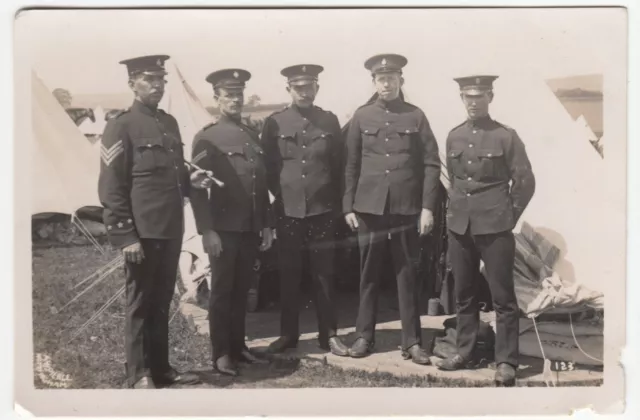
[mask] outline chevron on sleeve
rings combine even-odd
[[[196,164],[207,156],[207,151],[205,150],[207,149],[203,150],[195,156],[192,160],[193,164]]]
[[[121,154],[124,152],[124,147],[121,139],[114,144],[107,148],[103,143],[101,146],[101,158],[104,163],[108,166]]]

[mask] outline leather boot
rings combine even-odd
[[[217,359],[214,363],[214,370],[220,373],[231,376],[237,376],[238,374],[237,368],[235,364],[229,355],[224,355]]]
[[[402,352],[405,359],[411,359],[413,363],[424,365],[430,365],[430,359],[427,351],[422,348],[419,344],[415,344],[408,349]]]
[[[459,355],[454,355],[454,356],[443,360],[436,363],[436,366],[441,370],[449,371],[453,371],[467,368],[470,362]]]
[[[267,349],[267,352],[272,354],[283,353],[285,350],[297,347],[297,339],[289,338],[291,337],[282,336],[275,341],[270,344]]]
[[[141,378],[132,386],[132,388],[137,389],[156,389],[156,387],[152,379],[152,378],[146,376]]]
[[[501,363],[497,366],[497,370],[495,376],[495,382],[497,386],[511,387],[515,385],[516,373],[516,369],[508,363]]]
[[[365,338],[359,337],[353,344],[349,350],[349,355],[354,358],[360,358],[364,357],[368,355],[372,352],[373,348],[373,343],[369,343]]]

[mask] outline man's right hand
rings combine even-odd
[[[203,247],[205,251],[210,255],[215,256],[213,257],[218,257],[222,251],[222,245],[221,240],[219,236],[216,232],[212,230],[207,230],[203,235]]]
[[[125,261],[129,262],[134,263],[140,264],[144,258],[144,253],[140,242],[136,242],[122,249],[122,251]]]
[[[353,212],[345,215],[345,220],[347,224],[351,229],[352,231],[356,231],[358,228],[359,224],[356,216]]]

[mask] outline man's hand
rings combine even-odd
[[[352,231],[356,231],[358,229],[359,225],[356,215],[352,212],[345,215],[345,220],[347,224],[351,229]]]
[[[434,224],[434,220],[433,213],[428,209],[423,208],[420,217],[418,230],[421,237],[429,234],[433,228]]]
[[[271,248],[273,241],[273,233],[271,228],[264,228],[262,232],[262,242],[260,246],[260,251],[263,252]]]
[[[122,251],[125,261],[129,262],[134,263],[140,264],[144,258],[144,253],[140,242],[136,242],[122,249]]]
[[[203,247],[206,253],[215,257],[219,256],[223,250],[221,240],[219,236],[214,230],[209,230],[204,232],[203,237]]]
[[[207,171],[199,169],[191,173],[190,177],[190,181],[192,186],[197,189],[206,189],[210,188],[213,184],[212,178],[213,174],[211,171]]]

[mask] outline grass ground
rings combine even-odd
[[[121,267],[64,310],[59,310],[85,287],[73,288],[83,279],[115,258],[118,254],[113,250],[103,256],[91,246],[49,247],[33,248],[33,326],[35,387],[40,388],[60,387],[78,389],[120,388],[125,380],[124,357],[124,296],[121,296],[84,330],[72,339],[75,332],[124,285],[124,273]],[[454,380],[422,376],[399,377],[384,373],[372,373],[356,370],[346,370],[321,363],[294,359],[278,359],[265,366],[243,367],[241,377],[232,378],[210,373],[210,345],[208,337],[194,334],[186,318],[176,311],[178,302],[176,297],[170,311],[170,363],[179,370],[198,372],[204,382],[200,387],[215,388],[287,388],[320,387],[464,387],[489,385],[458,379]]]

